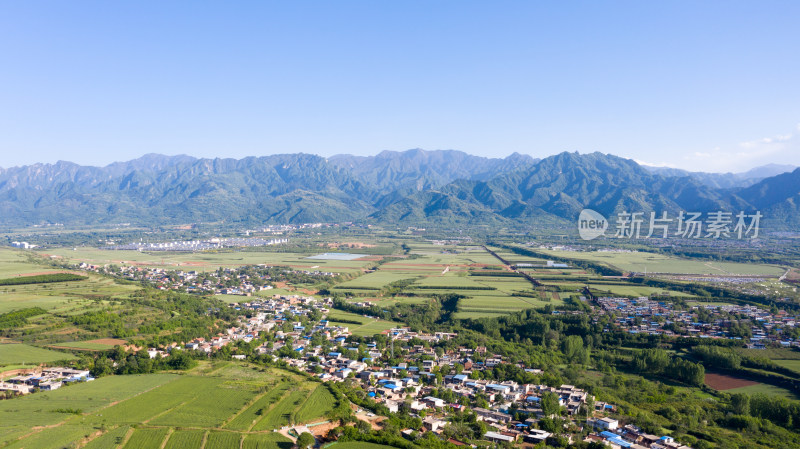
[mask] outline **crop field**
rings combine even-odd
[[[0,366],[4,365],[19,364],[32,364],[45,363],[63,360],[72,360],[76,358],[73,354],[46,349],[41,348],[24,344],[0,344]]]
[[[287,382],[282,382],[265,393],[261,396],[247,408],[224,426],[227,429],[247,431],[251,429],[254,425],[269,409],[272,405],[276,403],[289,391],[291,384]]]
[[[644,252],[585,252],[540,250],[544,253],[559,257],[596,262],[600,262],[627,272],[642,272],[682,274],[741,275],[747,275],[780,276],[786,271],[782,268],[774,265],[721,262],[708,262],[697,260],[683,259],[663,255]]]
[[[329,392],[319,390],[320,384],[303,380],[290,372],[231,364],[204,364],[185,375],[163,374],[128,376],[109,376],[90,382],[73,385],[50,392],[43,392],[0,402],[0,448],[9,442],[15,448],[58,449],[88,437],[90,448],[118,447],[128,437],[122,448],[159,448],[198,447],[207,430],[211,430],[205,447],[239,447],[239,442],[250,432],[263,432],[265,436],[251,437],[251,447],[283,447],[288,441],[273,434],[271,430],[284,424],[318,419],[336,404]]]
[[[694,296],[681,292],[667,290],[660,288],[636,285],[619,285],[597,284],[589,284],[589,286],[592,290],[596,290],[600,292],[609,292],[610,295],[615,296],[644,296],[670,294],[670,296],[683,297],[690,297]]]
[[[741,393],[753,394],[760,393],[792,399],[798,399],[798,396],[789,390],[769,384],[757,383],[758,384],[724,390],[725,392],[730,394]]]
[[[276,433],[267,433],[265,434],[251,434],[245,435],[242,446],[242,449],[290,449],[295,446],[288,438]]]
[[[336,286],[337,289],[358,288],[364,288],[378,290],[393,282],[414,278],[405,274],[388,272],[380,270],[340,284]]]
[[[292,391],[273,407],[267,413],[253,428],[255,430],[264,430],[282,427],[294,423],[293,414],[295,410],[302,406],[309,393],[309,389],[305,388]]]
[[[356,321],[362,324],[355,324],[344,322],[338,322],[343,326],[347,326],[353,335],[362,336],[370,336],[392,328],[400,326],[400,323],[364,317],[363,315],[337,310],[332,310],[327,314],[327,319],[335,324],[337,323],[337,319],[343,319],[349,321]]]
[[[108,338],[106,339],[99,339],[83,341],[67,342],[50,345],[54,348],[76,350],[102,351],[111,349],[118,345],[126,345],[128,341],[120,339]]]
[[[168,428],[140,428],[135,430],[125,445],[123,449],[159,449],[169,430]]]
[[[43,284],[33,284],[6,286],[0,286],[0,313],[4,313],[14,310],[31,307],[40,307],[52,313],[63,314],[79,313],[106,304],[109,299],[125,298],[131,293],[138,290],[138,286],[117,284],[111,279],[89,274],[88,280]]]
[[[130,428],[127,426],[119,426],[100,435],[92,439],[82,449],[106,449],[118,447],[123,441]],[[201,447],[198,445],[194,446],[182,446],[185,447]],[[174,449],[176,448],[168,446],[169,449]]]
[[[227,449],[240,447],[241,438],[242,438],[241,434],[232,432],[211,431],[208,436],[206,444],[204,448],[207,449]]]
[[[297,422],[306,423],[310,422],[315,419],[321,418],[333,410],[336,401],[327,386],[319,385],[314,391],[306,400],[300,408],[295,414],[294,418]]]
[[[84,438],[94,432],[94,428],[84,425],[72,425],[66,425],[57,432],[49,431],[45,431],[33,433],[21,440],[12,443],[4,447],[8,449],[59,449],[67,447],[71,444]],[[30,428],[26,430],[30,433]]]
[[[169,437],[164,449],[173,449],[196,448],[202,447],[202,443],[206,430],[179,430],[174,431]]]
[[[800,360],[795,359],[791,360],[777,359],[779,360],[773,360],[776,364],[789,369],[798,373],[800,373]]]
[[[26,275],[52,273],[64,271],[56,268],[47,267],[29,261],[27,252],[8,248],[0,248],[0,279],[8,278],[21,275]]]
[[[93,413],[101,414],[110,404],[128,399],[159,386],[175,380],[178,376],[166,374],[135,376],[112,376],[85,383],[81,383],[49,392],[43,392],[10,400],[0,401],[0,445],[25,434],[31,433],[31,428],[39,426],[52,426],[61,422],[82,427],[91,424],[92,418],[96,418]],[[56,438],[67,429],[66,424],[39,432]],[[65,409],[80,410],[86,414],[86,418],[58,412]]]
[[[240,387],[227,385],[225,380],[214,378],[188,376],[172,383],[168,391],[158,392],[164,396],[179,397],[182,402],[165,413],[148,422],[153,425],[170,426],[185,426],[218,427],[228,418],[244,407],[254,392]]]
[[[177,252],[150,252],[106,250],[86,247],[79,247],[74,249],[66,248],[47,250],[47,254],[58,256],[72,262],[86,262],[93,265],[120,264],[179,269],[214,270],[220,267],[235,267],[260,264],[277,265],[285,265],[300,269],[316,269],[346,273],[356,273],[373,262],[369,260],[336,260],[308,259],[308,257],[320,253],[292,253],[272,251],[237,251]]]

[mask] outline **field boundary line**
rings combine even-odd
[[[248,429],[247,432],[252,432],[254,427],[258,425],[278,404],[282,402],[284,398],[291,394],[291,389],[288,389],[270,405],[269,409],[262,413]],[[260,431],[254,431],[257,432],[262,432]],[[291,388],[291,383],[289,387]]]
[[[132,436],[135,430],[134,427],[130,427],[122,441],[117,447],[117,449],[120,449],[124,447]]]
[[[170,427],[168,430],[167,434],[162,442],[160,446],[160,449],[164,449],[175,430],[174,428]]]
[[[204,449],[207,443],[209,432],[210,434],[210,430],[206,430],[204,433],[200,448],[198,449]]]
[[[197,398],[192,398],[173,407],[163,411],[153,416],[142,422],[142,424],[147,425],[153,420],[164,415],[177,409],[189,403]],[[156,427],[164,427],[162,426],[153,426]]]
[[[224,428],[234,420],[240,415],[250,408],[259,400],[268,394],[269,394],[269,390],[259,395],[255,396],[255,398],[246,404],[237,412],[228,419],[222,422],[222,424],[218,427]]]

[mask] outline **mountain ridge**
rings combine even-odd
[[[118,222],[165,223],[208,221],[263,222],[279,223],[365,221],[393,223],[471,223],[570,222],[586,206],[608,215],[624,211],[659,212],[731,210],[761,210],[782,225],[795,226],[800,222],[800,169],[757,180],[745,185],[718,187],[695,175],[651,169],[626,158],[600,153],[583,154],[563,152],[540,160],[516,153],[503,158],[485,158],[454,150],[428,151],[418,149],[401,152],[384,151],[374,156],[337,155],[329,158],[303,153],[241,158],[200,158],[151,154],[129,161],[112,163],[104,167],[83,166],[65,161],[0,170],[0,224],[25,225],[52,222],[81,224]],[[753,176],[785,170],[787,166],[765,166],[746,172]]]

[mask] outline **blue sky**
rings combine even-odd
[[[286,152],[375,154],[383,150],[455,149],[486,156],[504,156],[516,151],[541,157],[563,151],[612,153],[648,163],[709,171],[737,171],[768,163],[800,163],[800,1],[757,1],[473,2],[464,1],[352,2],[178,2],[38,1],[0,2],[0,155],[0,167],[65,160],[97,166],[154,152],[209,157],[239,157]]]

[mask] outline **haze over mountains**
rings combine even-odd
[[[790,166],[769,165],[738,174],[710,174],[641,166],[632,160],[604,154],[561,153],[539,160],[516,153],[505,158],[484,158],[457,151],[410,150],[403,152],[383,152],[375,156],[338,155],[328,158],[307,154],[287,154],[239,159],[199,159],[191,157],[150,154],[137,159],[101,167],[82,166],[67,162],[0,169],[0,224],[23,225],[46,223],[87,224],[129,222],[135,224],[206,222],[285,223],[367,221],[406,224],[431,223],[498,223],[522,225],[573,222],[582,208],[588,207],[609,215],[619,211],[759,211],[775,223],[796,228],[800,221],[800,170]]]

